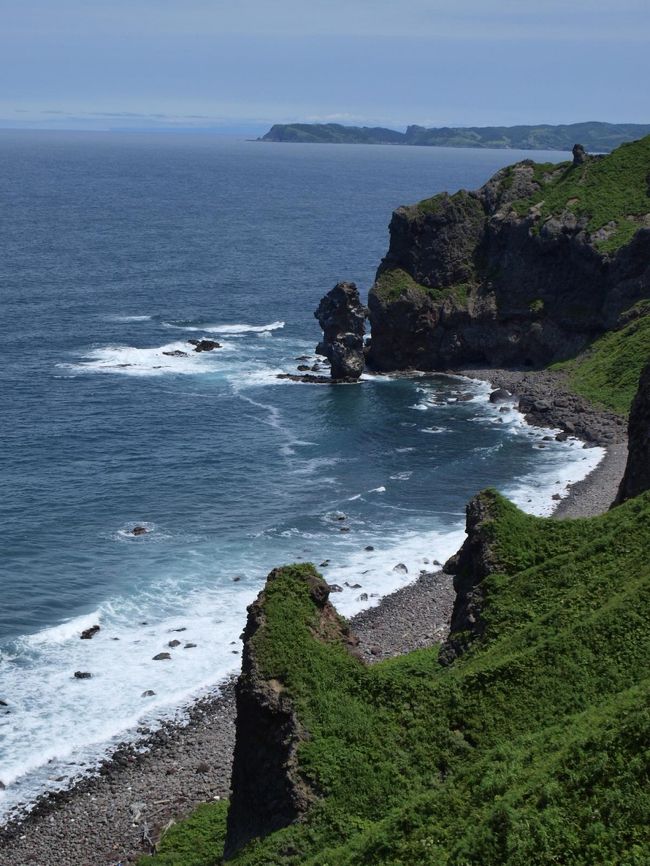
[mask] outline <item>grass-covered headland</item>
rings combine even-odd
[[[293,697],[301,721],[311,735],[299,749],[300,770],[324,794],[304,821],[253,843],[231,861],[239,866],[286,864],[321,866],[444,864],[448,866],[597,866],[646,866],[650,861],[650,606],[650,492],[598,517],[564,522],[528,516],[494,492],[482,494],[490,516],[485,528],[497,570],[484,580],[484,633],[451,667],[440,666],[435,649],[423,650],[366,668],[340,643],[312,634],[317,615],[304,578],[314,572],[311,565],[288,566],[266,590],[266,625],[255,637],[265,676],[280,681]],[[205,866],[218,862],[224,806],[218,803],[171,831],[154,863],[158,866]],[[188,832],[196,837],[196,848],[188,844]]]

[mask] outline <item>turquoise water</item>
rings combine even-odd
[[[331,581],[363,584],[335,597],[343,613],[351,613],[415,576],[427,559],[445,559],[462,539],[464,504],[481,487],[496,485],[532,511],[548,511],[552,494],[586,472],[599,455],[572,443],[545,443],[512,412],[504,416],[487,403],[488,385],[440,377],[366,377],[358,387],[309,386],[278,380],[277,373],[295,370],[298,356],[311,355],[320,335],[313,313],[321,296],[340,279],[355,279],[366,292],[386,245],[391,209],[443,189],[478,186],[500,166],[526,156],[515,152],[376,147],[260,144],[216,137],[2,132],[0,293],[2,304],[2,441],[0,667],[0,753],[0,814],[92,766],[108,744],[126,735],[143,719],[156,723],[237,667],[244,613],[271,567],[291,560],[331,561],[324,570]],[[223,347],[212,353],[193,354],[189,338],[216,338]],[[175,635],[184,638],[170,663],[151,661]],[[80,630],[98,622],[102,631],[91,641],[79,641]],[[91,680],[74,680],[75,669],[93,672]],[[135,539],[129,532],[138,523],[150,531]],[[392,570],[398,561],[409,566],[408,576]],[[456,403],[457,394],[470,392],[474,399]]]

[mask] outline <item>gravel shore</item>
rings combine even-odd
[[[140,744],[145,750],[123,745],[95,776],[88,777],[67,792],[43,799],[23,822],[0,829],[0,866],[108,866],[131,863],[148,851],[169,822],[187,816],[198,803],[228,796],[234,735],[235,706],[232,680],[192,707],[188,725],[167,725]],[[529,420],[566,429],[567,423],[588,441],[608,446],[606,457],[592,474],[572,488],[568,497],[561,502],[554,516],[562,518],[585,517],[605,511],[614,499],[624,469],[627,452],[624,423],[616,416],[582,407],[577,413],[575,399],[566,392],[561,378],[554,374],[487,370],[467,370],[463,374],[487,380],[520,396],[526,395],[547,405]],[[452,578],[441,571],[423,574],[413,583],[388,596],[375,607],[358,614],[352,621],[364,657],[371,662],[440,642],[446,636],[454,598]]]

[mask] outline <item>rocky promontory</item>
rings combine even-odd
[[[540,367],[575,356],[600,335],[623,326],[637,302],[650,297],[650,200],[648,178],[650,171],[650,141],[650,137],[622,146],[608,156],[589,156],[577,145],[573,162],[540,164],[527,160],[501,170],[478,191],[441,194],[395,211],[390,224],[390,245],[368,297],[372,339],[367,361],[376,370],[408,369],[437,370],[469,365]]]

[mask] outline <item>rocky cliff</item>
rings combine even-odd
[[[490,528],[498,516],[499,497],[493,491],[487,490],[475,496],[468,504],[466,510],[466,528],[467,536],[460,550],[448,560],[444,567],[445,572],[454,575],[454,588],[456,595],[450,626],[450,634],[440,650],[439,661],[446,666],[464,652],[474,638],[478,637],[484,632],[484,623],[481,615],[484,595],[483,580],[501,569]]]
[[[639,387],[633,402],[630,414],[628,432],[628,459],[624,476],[619,489],[616,504],[619,504],[650,489],[650,361],[642,372],[639,383]]]
[[[303,632],[311,638],[352,648],[357,643],[328,600],[329,587],[311,565],[279,567],[269,574],[264,589],[248,610],[248,619],[243,635],[244,644],[242,670],[236,686],[236,738],[232,776],[232,795],[229,808],[224,858],[229,859],[254,838],[263,837],[300,819],[319,795],[314,786],[301,770],[298,761],[299,747],[311,737],[298,715],[286,667],[290,667],[291,649],[299,652],[297,635]],[[288,617],[290,628],[298,631],[292,636],[283,633],[283,626]]]
[[[469,364],[541,366],[576,355],[598,336],[623,324],[622,314],[650,294],[650,141],[649,137],[619,148],[607,157],[590,157],[578,150],[572,163],[538,164],[528,160],[501,170],[478,191],[443,194],[395,211],[391,220],[389,251],[380,265],[368,302],[373,337],[367,361],[376,369],[447,369]]]

